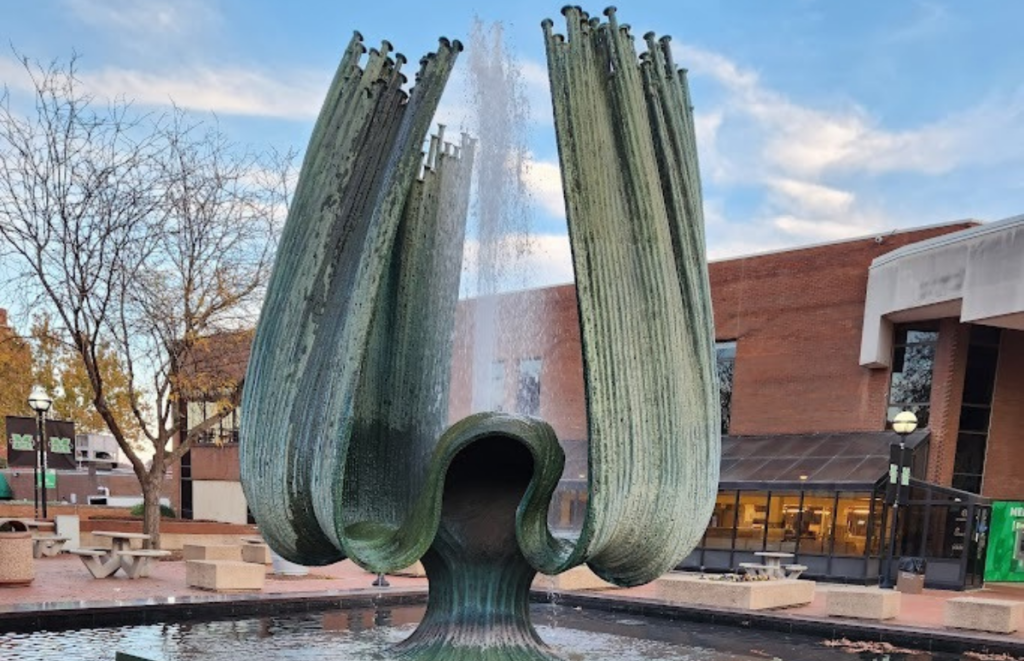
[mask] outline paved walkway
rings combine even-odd
[[[76,556],[39,559],[36,563],[37,578],[30,586],[0,588],[0,610],[34,610],[31,605],[38,604],[40,610],[67,607],[89,607],[89,603],[126,601],[159,598],[212,595],[208,592],[188,588],[185,584],[185,569],[183,561],[167,561],[154,563],[151,578],[130,580],[120,573],[109,579],[93,579]],[[375,577],[347,560],[327,567],[311,568],[309,576],[297,578],[268,576],[262,595],[295,595],[336,591],[355,592],[381,592],[371,585]],[[980,596],[1024,601],[1024,585],[1001,584],[968,593],[934,590],[926,590],[920,595],[903,594],[900,617],[883,623],[890,627],[943,628],[943,610],[946,599],[965,595]],[[845,586],[818,583],[815,600],[807,606],[774,612],[781,615],[828,619],[825,614],[825,596],[827,591],[849,589]],[[603,595],[618,598],[656,599],[656,592],[652,585],[629,589],[602,590]],[[387,579],[395,589],[426,589],[427,581],[423,578],[391,576]],[[1024,631],[1018,631],[1013,638],[1024,639]]]
[[[192,595],[196,596],[209,595],[213,593],[187,587],[185,581],[185,563],[181,561],[166,561],[153,563],[150,578],[130,580],[121,571],[107,579],[94,579],[76,556],[62,555],[57,557],[36,560],[36,578],[30,586],[0,588],[0,608],[17,605],[21,611],[32,603],[75,602],[106,602]],[[330,566],[310,568],[310,574],[305,577],[278,577],[268,572],[263,594],[317,592],[344,590],[379,589],[370,586],[376,577],[347,560]],[[387,579],[392,586],[400,588],[426,588],[426,579],[392,576]]]
[[[990,584],[983,589],[964,592],[925,589],[921,594],[902,594],[900,616],[880,623],[884,625],[933,629],[944,629],[944,606],[948,599],[966,596],[1024,601],[1024,584]],[[771,611],[780,614],[836,620],[827,616],[825,604],[827,591],[851,589],[850,586],[817,582],[814,600],[806,606]],[[657,593],[652,583],[641,587],[624,590],[610,590],[605,594],[617,594],[652,599],[657,599]],[[1012,634],[1013,638],[1024,639],[1024,629]]]

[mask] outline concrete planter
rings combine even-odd
[[[33,543],[32,534],[24,525],[17,522],[10,522],[9,527],[17,524],[24,529],[7,532],[0,532],[0,586],[18,586],[30,584],[34,579]]]

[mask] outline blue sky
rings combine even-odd
[[[712,2],[620,2],[618,17],[640,35],[649,30],[673,35],[677,63],[690,69],[699,136],[710,256],[720,258],[968,218],[993,220],[1024,212],[1024,16],[1024,4],[1013,0],[965,2],[890,1],[838,2],[799,0]],[[571,279],[548,97],[540,20],[551,16],[560,25],[559,4],[532,2],[374,2],[235,0],[39,0],[5,6],[0,38],[26,56],[46,61],[79,52],[82,80],[99,95],[123,94],[148,107],[174,102],[198,112],[213,112],[234,140],[256,146],[303,149],[324,92],[351,31],[361,30],[370,46],[385,37],[414,62],[442,36],[466,40],[473,17],[504,23],[509,44],[523,68],[532,111],[529,142],[533,165],[528,179],[539,237],[535,285]],[[469,114],[459,69],[441,110],[444,120],[458,127]],[[19,93],[18,66],[9,49],[0,54],[0,81]]]

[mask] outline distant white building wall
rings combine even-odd
[[[892,324],[956,316],[963,322],[1024,330],[1024,214],[909,245],[875,259],[870,267],[859,364],[873,368],[890,367],[892,352]]]
[[[193,520],[207,520],[228,523],[247,524],[247,503],[242,490],[241,483],[237,481],[205,480],[197,480],[192,482],[193,494]]]
[[[121,463],[121,452],[116,440],[112,435],[96,433],[76,434],[75,444],[76,452],[76,460],[81,466],[95,465],[105,468],[113,468]]]

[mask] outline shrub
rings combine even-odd
[[[162,504],[160,506],[160,513],[162,518],[176,518],[176,512],[169,506]],[[130,515],[140,517],[144,516],[144,503],[139,503],[131,508]]]

